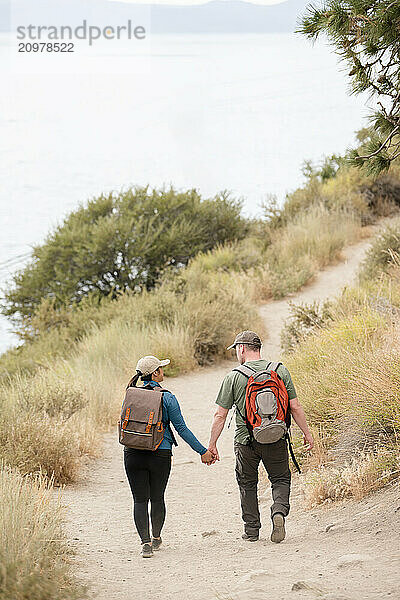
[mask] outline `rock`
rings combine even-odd
[[[267,577],[271,575],[271,572],[266,570],[261,569],[257,569],[257,570],[250,571],[243,575],[240,579],[240,584],[246,584],[257,581],[260,577],[262,578]]]
[[[320,588],[313,584],[309,583],[305,581],[298,581],[293,584],[291,590],[294,591],[303,591],[303,590],[315,592],[318,596],[322,596],[325,592]]]
[[[270,589],[272,573],[266,570],[258,569],[259,570],[250,571],[238,579],[234,589],[234,593],[229,596],[230,600],[265,600],[269,589]]]
[[[292,591],[297,591],[306,589],[306,590],[310,589],[310,587],[306,582],[302,581],[297,581],[299,582],[295,582],[292,586]]]
[[[369,559],[368,555],[358,554],[355,553],[353,554],[342,555],[338,560],[338,567],[340,568],[344,568],[358,565],[363,563]]]
[[[335,523],[330,523],[332,524],[327,525],[325,529],[325,532],[327,532],[334,527],[335,527]]]
[[[211,530],[213,531],[208,531],[202,532],[202,536],[203,538],[207,537],[218,534],[216,530]]]

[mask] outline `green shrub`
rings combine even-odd
[[[203,200],[195,190],[180,192],[172,189],[151,190],[147,187],[138,187],[116,194],[102,195],[73,212],[51,233],[43,244],[34,248],[32,261],[14,276],[12,285],[5,292],[5,301],[2,308],[3,313],[17,320],[29,319],[44,298],[54,301],[57,307],[78,303],[90,294],[99,297],[113,295],[128,289],[135,291],[152,288],[162,277],[166,270],[183,268],[199,251],[206,251],[219,244],[243,238],[249,230],[249,224],[241,215],[241,203],[223,193],[212,199]]]
[[[185,274],[186,278],[190,272],[195,275],[200,272],[216,272],[223,271],[228,272],[248,270],[259,265],[262,260],[264,246],[262,240],[252,237],[238,242],[222,245],[206,253],[199,253],[190,263],[190,267],[186,270]]]

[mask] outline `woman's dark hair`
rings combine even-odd
[[[143,375],[142,374],[141,379],[143,382],[147,382],[152,381],[152,374],[146,374],[148,375]]]
[[[152,381],[152,377],[153,373],[144,375],[139,371],[136,371],[136,374],[132,377],[127,386],[127,388],[132,387],[136,387],[138,381],[140,377],[142,382],[148,382]]]
[[[136,387],[138,381],[142,374],[140,371],[136,371],[136,374],[132,377],[127,386],[127,388],[132,387]]]

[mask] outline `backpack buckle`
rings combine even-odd
[[[130,408],[128,408],[125,415],[125,418],[122,424],[122,429],[124,430],[127,426],[129,419],[130,412]]]
[[[149,419],[148,423],[146,427],[146,433],[149,433],[151,431],[151,427],[153,423],[154,417],[154,411],[152,411],[151,413],[150,411]]]

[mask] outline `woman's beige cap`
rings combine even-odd
[[[137,364],[136,369],[138,371],[143,375],[150,375],[160,367],[163,367],[171,363],[169,359],[160,360],[154,356],[150,355],[144,357],[139,360]]]

